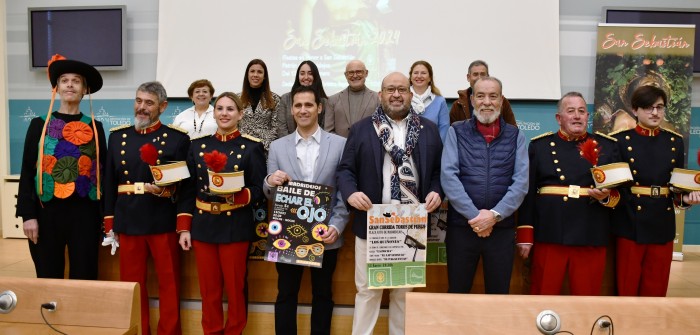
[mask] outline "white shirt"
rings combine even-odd
[[[218,127],[214,118],[214,106],[209,105],[206,112],[201,114],[201,118],[195,111],[195,107],[193,106],[185,110],[176,116],[172,124],[188,131],[188,135],[192,138],[200,137],[204,135],[211,135],[215,133]]]
[[[306,182],[311,182],[315,171],[315,167],[319,156],[321,136],[320,126],[308,139],[304,139],[299,133],[297,128],[295,132],[295,138],[297,158],[301,173],[302,180]]]
[[[382,147],[385,153],[384,158],[382,172],[383,185],[382,188],[382,204],[400,203],[400,200],[391,199],[391,176],[394,170],[394,166],[391,161],[391,158],[387,151]],[[387,116],[387,117],[392,128],[394,144],[398,146],[401,149],[405,149],[405,143],[408,125],[407,122],[409,114],[406,118],[398,122],[395,121]],[[414,173],[417,174],[416,166],[412,155],[409,159],[409,163]],[[416,174],[416,185],[418,186],[418,176]],[[419,199],[419,201],[423,201],[423,199]]]

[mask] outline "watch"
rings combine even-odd
[[[502,221],[503,218],[502,218],[501,214],[496,211],[492,209],[490,211],[493,213],[495,221],[498,222]]]

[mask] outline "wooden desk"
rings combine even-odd
[[[636,335],[653,334],[700,334],[700,298],[654,298],[632,297],[606,297],[500,295],[425,293],[407,293],[406,312],[406,334],[540,334],[535,324],[536,317],[542,310],[553,310],[561,317],[561,331],[568,331],[577,334],[591,334],[591,329],[595,321],[604,314],[611,317],[617,335],[632,334]],[[593,334],[607,334],[607,330],[597,330]]]
[[[127,334],[140,334],[140,303],[138,283],[24,278],[0,277],[0,291],[12,290],[17,295],[17,304],[14,310],[8,314],[0,314],[0,333],[5,335],[10,334],[57,334],[45,324],[40,312],[41,304],[53,301],[57,302],[56,312],[43,311],[46,320],[56,328],[67,334],[94,334],[98,335]]]

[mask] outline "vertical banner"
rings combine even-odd
[[[448,200],[446,199],[442,201],[440,208],[429,214],[429,225],[427,233],[427,252],[426,261],[427,265],[446,265],[447,260],[446,257],[446,252],[445,239],[447,226],[446,222],[447,218]]]
[[[325,247],[321,237],[328,231],[328,222],[330,218],[332,201],[331,193],[333,188],[325,185],[296,181],[292,181],[284,185],[277,187],[273,196],[273,202],[271,217],[268,227],[268,234],[264,259],[267,261],[322,268],[323,254]]]
[[[659,87],[665,91],[668,97],[665,116],[661,126],[681,134],[684,140],[687,167],[691,110],[691,88],[693,76],[695,25],[665,25],[599,24],[598,28],[595,85],[595,100],[593,118],[593,130],[605,133],[632,128],[637,124],[630,103],[631,96],[637,87],[648,85]],[[682,250],[683,214],[676,214],[677,237],[674,241],[674,260]]]
[[[428,215],[424,204],[417,205],[403,204],[373,204],[367,215],[367,263],[368,285],[370,289],[413,287],[425,287],[426,273],[426,254]]]

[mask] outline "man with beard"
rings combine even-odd
[[[141,319],[143,334],[149,334],[149,302],[146,283],[148,254],[152,254],[158,279],[160,303],[160,317],[157,329],[157,334],[181,334],[179,307],[180,273],[180,255],[175,221],[186,220],[191,217],[183,203],[175,200],[176,184],[163,187],[156,186],[149,164],[142,160],[146,148],[155,147],[152,151],[157,154],[157,164],[185,160],[189,149],[190,141],[186,131],[161,124],[159,118],[168,105],[165,88],[158,82],[147,82],[138,87],[134,104],[135,118],[134,125],[114,128],[109,139],[105,171],[104,189],[105,209],[104,218],[105,232],[120,244],[120,280],[140,283]]]
[[[440,153],[443,149],[437,125],[411,111],[411,95],[408,77],[395,71],[384,78],[379,96],[381,104],[372,115],[357,122],[351,127],[337,173],[338,188],[354,214],[352,227],[355,234],[355,281],[358,292],[356,296],[352,334],[371,334],[378,318],[383,289],[368,289],[367,264],[367,211],[375,204],[412,204],[425,203],[426,211],[431,212],[440,207],[442,191],[440,185]],[[404,334],[405,294],[412,289],[392,289],[390,295],[389,318],[389,334]]]
[[[514,126],[505,122],[500,113],[503,100],[501,81],[493,77],[484,77],[476,81],[471,99],[476,117],[454,123],[448,132],[442,157],[441,183],[449,202],[447,221],[446,245],[449,293],[469,293],[479,260],[483,257],[484,281],[486,294],[508,294],[514,254],[514,213],[522,202],[528,190],[528,158],[524,135]]]
[[[328,98],[328,101],[325,112],[320,116],[325,118],[324,129],[330,133],[334,133],[343,137],[347,137],[351,126],[356,122],[372,114],[379,105],[379,99],[377,93],[366,87],[365,83],[368,75],[368,71],[362,61],[358,60],[351,60],[346,67],[345,76],[348,83],[348,87]]]
[[[616,206],[620,199],[619,191],[612,189],[598,189],[591,187],[595,184],[591,171],[592,167],[616,162],[620,159],[614,138],[599,133],[593,134],[587,133],[589,115],[584,98],[579,92],[568,92],[559,100],[556,119],[560,127],[556,133],[549,132],[532,139],[529,146],[530,170],[530,184],[529,191],[520,209],[517,244],[521,257],[527,258],[532,247],[531,294],[559,295],[567,272],[571,294],[592,296],[601,294],[606,256],[606,247],[610,239],[610,208]],[[597,149],[598,156],[593,163],[582,154],[586,146]]]

